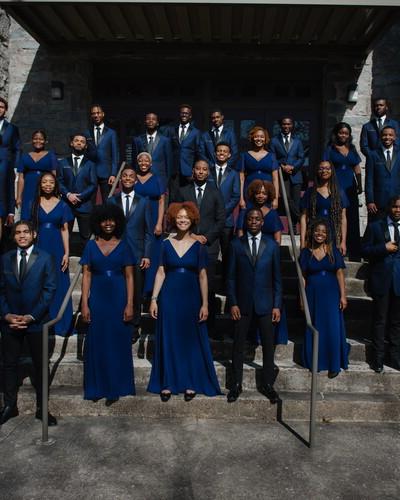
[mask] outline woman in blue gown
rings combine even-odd
[[[199,211],[193,202],[171,203],[167,213],[170,224],[176,229],[176,234],[163,241],[161,246],[160,265],[157,272],[150,307],[150,315],[157,320],[154,357],[148,391],[159,394],[163,402],[168,401],[172,394],[184,393],[184,401],[190,401],[198,392],[212,397],[221,393],[213,362],[207,331],[206,321],[208,316],[208,305],[207,300],[208,292],[206,268],[207,264],[207,252],[205,247],[192,237],[191,228],[199,222]]]
[[[276,210],[270,208],[271,202],[275,197],[275,189],[271,182],[263,180],[253,180],[248,188],[247,195],[248,200],[247,209],[240,211],[237,223],[237,231],[238,237],[242,236],[245,230],[244,223],[244,218],[248,209],[255,207],[260,209],[263,213],[264,221],[262,228],[262,233],[273,239],[280,245],[283,225]],[[274,341],[275,345],[288,343],[288,331],[286,309],[282,303],[281,312],[281,318],[279,322],[274,325],[275,338]]]
[[[352,131],[350,125],[344,122],[338,122],[333,129],[330,143],[324,153],[323,159],[331,162],[334,167],[336,172],[336,176],[339,186],[346,196],[349,203],[347,210],[347,220],[348,228],[346,245],[349,259],[353,261],[360,261],[361,257],[361,244],[359,222],[359,204],[358,195],[362,193],[361,170],[360,164],[361,159],[352,143]]]
[[[21,210],[21,220],[31,220],[33,204],[37,193],[39,177],[44,172],[50,172],[56,177],[57,163],[57,159],[53,151],[45,151],[45,146],[47,139],[46,133],[42,130],[38,130],[32,133],[32,141],[33,151],[23,154],[20,159],[17,169],[18,175],[16,204]]]
[[[70,285],[69,268],[69,236],[68,223],[74,219],[72,212],[68,205],[60,199],[60,190],[56,179],[52,173],[45,173],[40,176],[38,186],[38,194],[33,206],[33,210],[32,219],[37,229],[37,245],[54,257],[57,271],[57,286],[54,298],[50,307],[50,316],[52,319],[56,317],[60,308],[65,295]],[[71,332],[73,311],[72,306],[72,301],[70,300],[62,318],[54,327],[56,335],[65,336]]]
[[[150,261],[150,266],[145,272],[145,280],[143,290],[143,294],[146,296],[151,294],[153,288],[155,276],[158,268],[159,259],[161,244],[161,238],[163,227],[163,221],[165,205],[165,197],[166,187],[161,177],[151,172],[152,159],[150,154],[146,152],[142,152],[137,157],[137,181],[135,185],[135,191],[140,195],[149,199],[151,212],[152,228],[154,235],[151,248]]]
[[[345,266],[343,257],[332,242],[329,235],[330,231],[329,225],[325,219],[317,219],[311,225],[306,245],[301,252],[299,260],[305,281],[306,293],[312,322],[319,333],[319,354],[318,371],[328,370],[328,378],[334,378],[339,374],[340,370],[348,368],[348,358],[350,346],[346,341],[346,337],[343,312],[347,305],[344,276],[343,270]],[[312,368],[312,333],[307,329],[305,335],[303,350],[303,358],[304,366],[310,369]]]
[[[135,394],[132,351],[132,327],[130,323],[133,318],[133,267],[135,259],[128,246],[121,238],[125,224],[125,218],[121,209],[116,205],[95,206],[91,218],[92,231],[97,239],[88,241],[80,262],[83,267],[82,294],[81,305],[82,319],[89,324],[84,347],[84,398],[95,402],[102,398],[106,398],[105,405],[109,406],[123,396]]]
[[[335,170],[329,161],[324,160],[319,163],[314,180],[313,186],[308,188],[302,197],[300,205],[302,213],[300,221],[300,242],[301,248],[305,248],[307,229],[311,222],[317,218],[322,218],[328,220],[333,242],[344,256],[346,253],[346,246],[347,224],[346,210],[348,206],[348,201],[346,196],[337,183]]]
[[[251,144],[251,148],[249,151],[242,153],[239,161],[240,175],[240,193],[241,191],[240,204],[241,209],[246,208],[246,195],[249,184],[256,179],[266,180],[273,183],[275,190],[275,197],[271,203],[272,208],[278,209],[279,187],[279,181],[278,172],[279,166],[274,154],[267,151],[267,147],[270,141],[268,131],[262,127],[256,126],[251,129],[249,133],[249,140]]]

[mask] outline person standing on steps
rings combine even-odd
[[[279,401],[279,396],[273,386],[275,380],[274,361],[274,337],[273,324],[280,321],[280,312],[282,300],[282,291],[280,267],[279,245],[271,238],[262,234],[263,214],[259,208],[253,208],[248,210],[245,218],[247,231],[243,236],[232,241],[230,249],[227,286],[227,299],[231,309],[231,316],[235,323],[233,349],[232,354],[233,382],[227,397],[229,403],[235,402],[238,398],[242,391],[243,368],[245,340],[252,322],[258,327],[261,340],[263,357],[262,380],[261,392],[274,404]]]

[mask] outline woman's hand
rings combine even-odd
[[[64,255],[61,262],[61,268],[62,272],[64,272],[68,269],[69,263],[69,256],[68,254],[64,254]]]
[[[86,323],[90,323],[91,320],[90,315],[90,310],[88,306],[83,304],[82,303],[81,310],[81,314],[82,320]]]
[[[132,304],[127,304],[124,310],[123,319],[124,322],[129,322],[133,320],[134,311],[133,306]]]
[[[280,309],[278,308],[273,308],[272,311],[272,322],[274,323],[278,323],[280,321],[281,317]]]
[[[345,256],[347,252],[346,242],[344,241],[343,240],[340,244],[340,245],[339,249],[341,254],[343,255],[341,256]]]
[[[242,198],[241,197],[239,204],[240,209],[246,209],[246,203],[244,199]]]
[[[151,316],[153,319],[157,319],[158,313],[158,305],[156,301],[155,300],[151,300],[149,308],[149,312]]]
[[[209,312],[208,311],[208,306],[205,306],[203,305],[200,310],[199,315],[199,322],[202,322],[207,320]]]
[[[17,208],[21,208],[20,207],[22,203],[22,199],[19,197],[17,197],[15,203]]]
[[[160,236],[162,233],[162,225],[160,224],[156,224],[155,228],[154,229],[154,233],[156,236]]]
[[[346,309],[347,307],[347,300],[346,296],[342,296],[340,299],[340,303],[339,306],[342,311]]]
[[[278,207],[279,203],[277,198],[276,198],[272,201],[271,206],[272,208],[276,210],[277,208],[278,210]]]

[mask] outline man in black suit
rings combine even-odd
[[[42,419],[42,325],[49,320],[49,308],[56,289],[56,271],[52,257],[48,254],[34,245],[35,234],[31,221],[18,221],[13,228],[14,240],[18,248],[3,255],[0,276],[0,313],[2,320],[2,348],[4,367],[4,406],[0,413],[0,425],[18,415],[17,399],[18,387],[18,363],[25,337],[29,346],[34,368],[34,375],[36,394],[36,419]],[[56,418],[49,413],[48,425],[57,425]]]
[[[370,271],[369,287],[373,300],[373,316],[372,335],[373,359],[370,367],[379,374],[383,371],[385,334],[389,342],[390,363],[395,369],[400,370],[400,253],[399,249],[400,241],[400,196],[398,195],[391,199],[388,205],[386,218],[369,223],[364,235],[362,249],[364,257],[369,259]]]
[[[231,316],[235,322],[234,339],[232,359],[234,382],[227,397],[229,403],[236,401],[242,391],[243,357],[245,341],[252,321],[256,322],[260,333],[263,355],[262,382],[261,392],[273,403],[277,403],[280,399],[273,386],[275,380],[274,363],[274,343],[273,322],[280,322],[280,312],[282,297],[282,291],[280,269],[279,246],[276,242],[267,236],[262,234],[261,229],[264,221],[261,209],[253,208],[246,213],[246,222],[247,232],[243,236],[232,241],[230,248],[227,287],[227,297],[231,310]]]
[[[216,264],[220,248],[219,243],[219,239],[225,224],[225,213],[223,197],[213,182],[207,182],[209,175],[209,167],[207,162],[203,160],[199,160],[195,162],[193,169],[193,181],[191,184],[181,188],[176,201],[191,201],[197,204],[200,212],[200,221],[198,227],[195,228],[193,236],[202,244],[206,246],[208,253],[208,265],[207,270],[209,293],[209,312],[208,325],[210,336],[214,336],[216,307],[215,300],[215,286]]]

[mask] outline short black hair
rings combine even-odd
[[[96,108],[96,107],[101,109],[102,112],[104,112],[104,108],[101,104],[97,103],[95,103],[91,105],[90,108],[90,112],[94,109],[92,108]]]
[[[219,113],[224,116],[224,113],[222,109],[220,108],[213,108],[210,112],[210,116],[214,113]]]
[[[215,145],[215,152],[218,146],[223,146],[228,147],[230,152],[231,152],[231,147],[229,143],[223,141],[219,142]]]
[[[386,208],[387,208],[387,212],[390,213],[390,209],[394,206],[396,202],[400,200],[400,194],[398,195],[392,196],[389,200],[389,201]]]
[[[262,219],[264,218],[263,213],[261,209],[256,207],[250,207],[252,208],[248,208],[245,213],[245,221],[246,221],[249,214],[254,211],[258,212],[261,215]]]
[[[125,228],[126,223],[124,214],[121,208],[117,205],[110,203],[106,203],[108,204],[95,206],[91,214],[90,220],[90,224],[92,233],[96,236],[100,236],[102,234],[101,223],[106,220],[113,220],[116,225],[114,233],[114,236],[119,239],[121,238]]]
[[[71,143],[73,139],[78,136],[83,137],[86,139],[87,142],[87,137],[85,133],[80,131],[77,131],[70,135],[69,143],[70,141]]]
[[[386,125],[381,129],[380,134],[381,136],[383,132],[383,131],[387,129],[391,129],[394,130],[394,131],[396,135],[396,131],[394,127],[395,126],[388,125]]]
[[[35,232],[35,228],[33,222],[29,220],[26,220],[22,219],[18,221],[14,223],[14,224],[12,227],[12,237],[14,237],[15,236],[16,228],[21,225],[26,225],[31,233],[33,234]]]
[[[288,119],[291,121],[291,122],[293,126],[295,122],[294,121],[293,117],[289,115],[285,115],[281,117],[278,121],[278,122],[281,127],[283,120]]]

